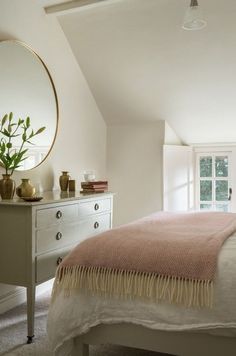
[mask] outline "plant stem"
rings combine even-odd
[[[18,156],[20,154],[22,150],[25,143],[25,141],[23,140],[19,150],[18,152]],[[15,167],[14,165],[11,171],[11,175],[12,175],[15,169]]]
[[[10,144],[11,144],[11,140],[14,136],[18,129],[20,125],[21,124],[17,124],[15,130],[10,134],[10,129],[9,132],[10,136],[9,136],[8,140],[8,144]],[[9,146],[8,148],[7,146],[7,154],[10,155],[10,145]],[[5,170],[6,168],[6,174],[8,174],[8,168],[6,165]],[[14,170],[14,169],[12,170],[10,175],[12,175]],[[9,120],[9,124],[10,126],[10,122]]]

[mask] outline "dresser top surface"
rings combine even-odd
[[[44,192],[39,195],[43,197],[43,199],[42,200],[33,202],[27,202],[22,199],[18,198],[16,198],[9,200],[0,200],[0,206],[4,205],[23,206],[32,206],[49,204],[66,202],[82,200],[89,199],[96,199],[96,198],[100,199],[104,197],[112,196],[115,194],[111,192],[83,194],[78,191],[72,192],[50,191]]]

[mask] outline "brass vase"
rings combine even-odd
[[[70,177],[67,171],[62,171],[62,175],[59,178],[59,182],[61,191],[67,191],[68,189],[69,181]]]
[[[22,183],[16,188],[16,193],[18,196],[23,198],[28,197],[33,197],[35,195],[35,191],[36,191],[35,187],[31,184],[29,179],[23,178],[25,179],[21,179]]]
[[[3,174],[3,179],[0,180],[0,193],[1,197],[3,200],[8,199],[13,199],[13,198],[15,191],[15,181],[12,179],[10,174]]]

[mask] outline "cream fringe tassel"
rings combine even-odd
[[[71,266],[63,267],[58,268],[52,294],[52,300],[55,300],[56,296],[63,290],[65,296],[69,296],[73,290],[82,289],[92,294],[96,294],[108,296],[115,296],[132,299],[136,297],[146,298],[157,302],[162,300],[174,304],[181,304],[190,307],[207,307],[211,308],[213,304],[213,281],[182,278],[158,275],[155,273],[150,273],[134,271],[126,271],[97,267]]]

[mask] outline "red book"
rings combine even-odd
[[[100,183],[102,184],[93,184],[93,182],[89,182],[89,184],[87,184],[81,183],[81,187],[85,189],[107,189],[108,185],[109,184]]]
[[[88,194],[103,193],[106,191],[104,190],[84,190],[84,189],[79,192],[81,193]]]

